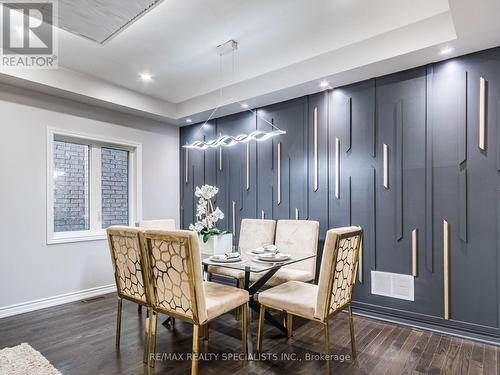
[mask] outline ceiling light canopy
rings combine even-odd
[[[320,87],[324,89],[327,88],[331,87],[330,86],[329,82],[325,80],[324,80],[320,82]]]

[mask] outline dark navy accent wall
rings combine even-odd
[[[500,274],[500,174],[500,47],[446,61],[353,84],[257,109],[258,116],[248,111],[214,120],[204,127],[199,124],[180,128],[181,145],[196,139],[212,139],[221,133],[234,135],[270,128],[263,117],[288,133],[267,141],[238,145],[227,149],[201,151],[181,149],[181,227],[186,228],[193,222],[194,188],[204,183],[216,184],[220,190],[217,205],[227,214],[221,228],[232,230],[233,201],[237,236],[241,219],[245,217],[292,218],[319,220],[321,241],[328,229],[352,224],[363,227],[362,273],[356,283],[354,295],[356,309],[500,339]],[[412,231],[417,235],[417,275],[415,279],[415,301],[400,300],[371,294],[371,270],[412,274]],[[486,80],[485,103],[485,150],[479,148],[480,120],[480,77]],[[443,221],[449,222],[449,267],[445,271],[443,260]],[[447,275],[449,282],[449,320],[444,319],[444,279]],[[278,203],[278,144],[281,150],[281,201]],[[388,150],[388,188],[384,187],[384,144]],[[336,144],[339,143],[340,173],[336,173]]]

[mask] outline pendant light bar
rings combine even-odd
[[[236,136],[224,135],[216,139],[208,141],[195,141],[191,144],[183,145],[183,148],[204,150],[210,148],[224,147],[228,147],[233,146],[239,143],[245,143],[253,140],[258,141],[263,141],[275,136],[279,135],[286,134],[286,132],[282,130],[264,131],[257,130],[249,134],[241,134]]]

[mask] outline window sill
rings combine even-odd
[[[79,232],[73,232],[75,233],[70,232],[60,233],[54,234],[47,239],[47,245],[66,243],[84,242],[89,241],[106,240],[107,236],[105,231],[100,231],[98,232],[89,232],[85,233]]]

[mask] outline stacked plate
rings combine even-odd
[[[228,253],[224,254],[219,254],[210,256],[209,260],[216,263],[233,263],[241,261],[242,259],[241,255],[238,253]]]
[[[274,245],[268,245],[266,246],[250,250],[249,253],[249,254],[253,255],[257,255],[275,253],[279,253],[279,252],[278,248]]]
[[[263,262],[273,262],[271,263],[278,262],[282,262],[287,260],[290,259],[290,254],[269,252],[270,253],[266,253],[260,254],[255,256],[254,260],[257,260]]]

